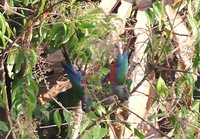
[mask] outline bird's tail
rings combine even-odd
[[[66,62],[66,64],[70,64],[71,66],[71,62],[69,56],[65,47],[64,45],[62,48],[62,52]],[[65,64],[63,63],[62,64],[65,68]]]

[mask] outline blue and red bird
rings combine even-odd
[[[66,72],[69,79],[72,85],[72,90],[74,94],[79,99],[77,100],[81,100],[82,104],[82,107],[83,111],[88,112],[89,112],[89,109],[87,108],[88,103],[91,103],[91,99],[87,97],[86,96],[86,88],[87,90],[86,79],[85,81],[83,71],[77,70],[74,69],[70,60],[69,55],[68,55],[66,50],[64,46],[63,49],[63,54],[65,58],[66,64],[62,64],[64,68],[65,73]]]
[[[123,54],[119,53],[117,58],[117,62],[112,65],[111,70],[109,76],[109,80],[110,80],[113,93],[117,95],[119,99],[123,102],[127,100],[128,100],[129,96],[129,92],[128,91],[125,82],[126,84],[126,81],[128,73],[128,53],[126,50]]]

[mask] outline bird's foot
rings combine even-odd
[[[82,110],[86,113],[89,113],[91,111],[92,101],[93,100],[86,98],[84,95],[81,99],[82,106]]]
[[[124,102],[128,101],[130,94],[126,86],[123,86],[122,93],[123,91],[123,97],[120,98],[121,103],[122,102]]]

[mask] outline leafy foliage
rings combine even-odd
[[[94,97],[94,105],[92,111],[84,115],[79,129],[81,137],[85,139],[96,139],[103,138],[108,134],[110,123],[117,114],[107,115],[104,120],[94,126],[88,131],[83,132],[100,118],[113,108],[116,104],[103,105],[98,99],[103,99],[110,95],[111,90],[110,87],[102,85],[102,79],[109,73],[109,69],[105,66],[113,55],[115,55],[114,46],[112,39],[112,31],[115,30],[112,20],[119,20],[115,14],[106,15],[103,10],[97,7],[96,4],[91,2],[87,3],[74,0],[69,0],[63,1],[57,0],[53,1],[41,0],[10,0],[7,5],[2,6],[0,17],[0,101],[0,108],[9,113],[7,121],[0,118],[0,134],[6,135],[12,130],[17,138],[42,138],[59,137],[68,138],[72,132],[73,121],[76,117],[77,111],[70,107],[68,111],[59,105],[61,104],[55,100],[44,105],[39,104],[38,98],[41,94],[42,81],[37,81],[37,76],[34,72],[40,65],[39,60],[45,52],[47,56],[52,54],[65,45],[75,67],[87,71],[87,89]],[[148,56],[148,65],[156,71],[156,82],[154,85],[159,97],[155,98],[154,107],[161,110],[149,116],[149,120],[160,119],[160,117],[171,120],[166,127],[173,128],[172,135],[176,138],[181,138],[185,136],[188,138],[194,138],[198,132],[199,124],[199,102],[191,101],[193,93],[195,81],[191,73],[182,72],[175,78],[175,72],[182,69],[181,62],[177,62],[176,57],[172,52],[176,48],[172,42],[174,41],[173,27],[168,21],[164,4],[160,1],[155,1],[151,8],[146,8],[146,13],[149,20],[149,26],[153,28],[148,45],[145,52]],[[192,32],[193,43],[195,48],[193,59],[193,66],[196,70],[200,65],[200,28],[199,30],[200,20],[199,12],[200,6],[200,1],[187,0],[185,6],[181,12],[187,8],[187,26]],[[135,135],[139,138],[145,138],[144,133],[138,129],[135,129]],[[129,123],[118,120],[128,128],[130,127]],[[173,107],[168,111],[168,102]],[[166,68],[163,73],[161,67]],[[167,70],[170,68],[177,71]],[[67,103],[71,100],[65,100]],[[72,100],[71,96],[67,97]],[[42,52],[38,50],[42,48]],[[179,6],[178,4],[173,6]]]

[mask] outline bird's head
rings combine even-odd
[[[85,73],[86,75],[85,71],[80,70],[76,72],[78,73],[77,74],[79,78],[79,80],[80,80],[82,85],[85,87],[86,85],[86,80],[84,79]]]
[[[77,71],[77,75],[80,80],[82,80],[84,77],[83,73],[81,71]]]

